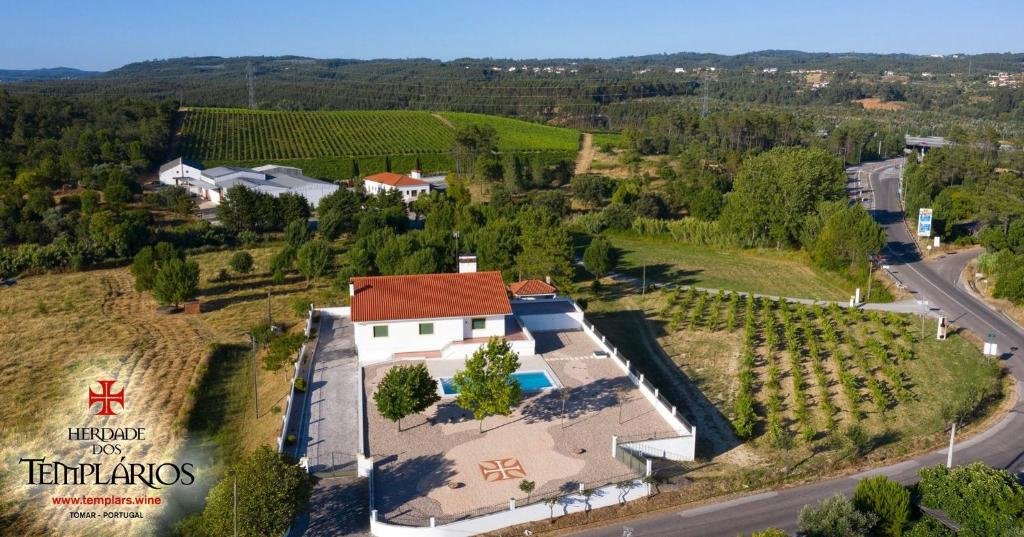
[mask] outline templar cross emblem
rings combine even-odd
[[[478,464],[485,481],[492,482],[526,477],[527,473],[520,462],[515,458],[505,458],[493,460],[483,461]]]
[[[117,380],[98,380],[101,388],[99,393],[95,392],[90,387],[88,391],[89,395],[88,404],[90,408],[96,403],[101,403],[100,410],[95,414],[102,416],[111,416],[116,415],[112,408],[112,403],[117,402],[123,410],[124,406],[124,388],[117,393],[113,393],[112,386]]]

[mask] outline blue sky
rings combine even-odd
[[[95,0],[0,0],[3,23],[0,32],[0,68],[73,67],[102,70],[141,60],[186,56],[295,55],[338,58],[479,57],[516,58],[559,57],[603,57],[685,51],[735,53],[767,49],[796,49],[805,51],[942,53],[1017,52],[1024,50],[1024,0],[965,1],[929,0],[925,2],[801,0],[781,1],[600,1],[375,0],[365,1],[176,0],[171,2]]]

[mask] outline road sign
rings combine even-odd
[[[918,236],[925,237],[930,237],[932,233],[932,209],[928,208],[920,208],[919,213],[917,231],[918,229]]]

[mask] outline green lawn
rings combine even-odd
[[[619,269],[633,275],[641,275],[641,266],[646,265],[647,280],[654,282],[672,282],[699,286],[780,296],[833,300],[846,300],[853,292],[852,286],[841,277],[812,268],[803,253],[790,251],[723,249],[682,244],[671,239],[655,237],[639,237],[632,234],[624,233],[610,235],[611,242],[621,253]]]

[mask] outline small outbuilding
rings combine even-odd
[[[509,289],[515,299],[548,299],[555,298],[557,294],[556,287],[545,281],[537,279],[527,279],[510,284]]]

